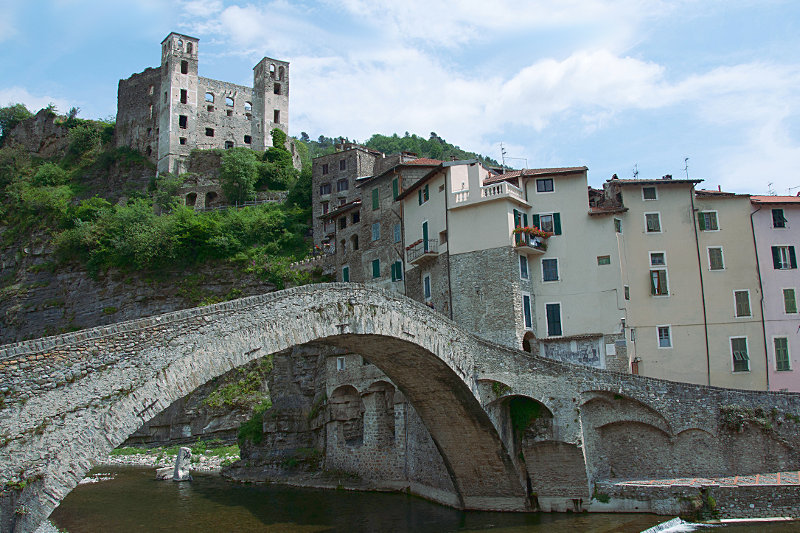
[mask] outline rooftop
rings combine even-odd
[[[502,174],[491,174],[484,182],[484,184],[489,184],[520,177],[534,177],[551,175],[572,174],[578,172],[584,172],[589,169],[585,165],[578,167],[561,167],[530,169],[525,169],[509,171]]]
[[[658,179],[625,179],[613,178],[605,181],[606,184],[617,184],[626,186],[629,185],[658,185],[681,184],[694,184],[702,182],[702,179],[675,179],[668,175]]]
[[[800,204],[800,197],[796,196],[751,196],[751,202],[755,204]]]

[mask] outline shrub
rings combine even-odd
[[[24,120],[33,116],[33,114],[28,110],[24,104],[17,103],[1,108],[0,109],[0,145],[1,147],[8,133],[18,124]]]
[[[38,186],[56,186],[66,184],[69,180],[67,173],[62,168],[55,164],[47,162],[41,165],[38,169],[32,180],[32,184]]]
[[[69,140],[70,138],[69,152],[75,155],[81,155],[89,151],[98,146],[100,139],[100,132],[89,124],[81,124],[69,130]]]
[[[258,176],[258,164],[257,157],[251,149],[238,147],[226,151],[221,159],[220,172],[220,179],[223,192],[229,203],[242,202],[255,198],[255,186]]]

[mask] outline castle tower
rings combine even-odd
[[[161,80],[161,93],[158,100],[159,113],[158,146],[158,163],[157,167],[159,172],[171,172],[177,175],[185,171],[185,162],[189,155],[191,147],[195,145],[198,96],[198,45],[199,39],[173,32],[162,41]]]
[[[271,130],[278,127],[288,135],[289,101],[289,63],[265,57],[254,67],[252,139],[252,148],[256,150],[264,150],[272,145]]]

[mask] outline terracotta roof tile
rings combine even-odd
[[[442,161],[434,159],[428,158],[418,158],[413,160],[407,161],[401,164],[412,165],[421,165],[434,166],[438,165],[442,163]]]
[[[772,204],[787,203],[800,203],[800,197],[796,196],[751,196],[751,202],[754,203]]]
[[[589,169],[585,166],[581,166],[579,167],[560,167],[529,169],[525,169],[509,171],[503,174],[493,174],[483,181],[486,184],[494,183],[520,177],[529,177],[549,175],[568,174],[578,172],[582,172]]]

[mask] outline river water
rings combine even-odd
[[[592,533],[637,533],[670,518],[645,514],[494,513],[457,511],[408,495],[294,488],[278,485],[245,485],[229,482],[216,475],[194,474],[194,481],[182,483],[155,481],[153,468],[103,467],[96,471],[114,473],[114,480],[81,485],[71,492],[50,517],[57,527],[70,533],[196,532],[369,532],[392,531],[435,532],[495,530],[503,532]],[[720,528],[727,533],[742,533],[746,531],[781,533],[800,530],[800,523],[762,524]]]

